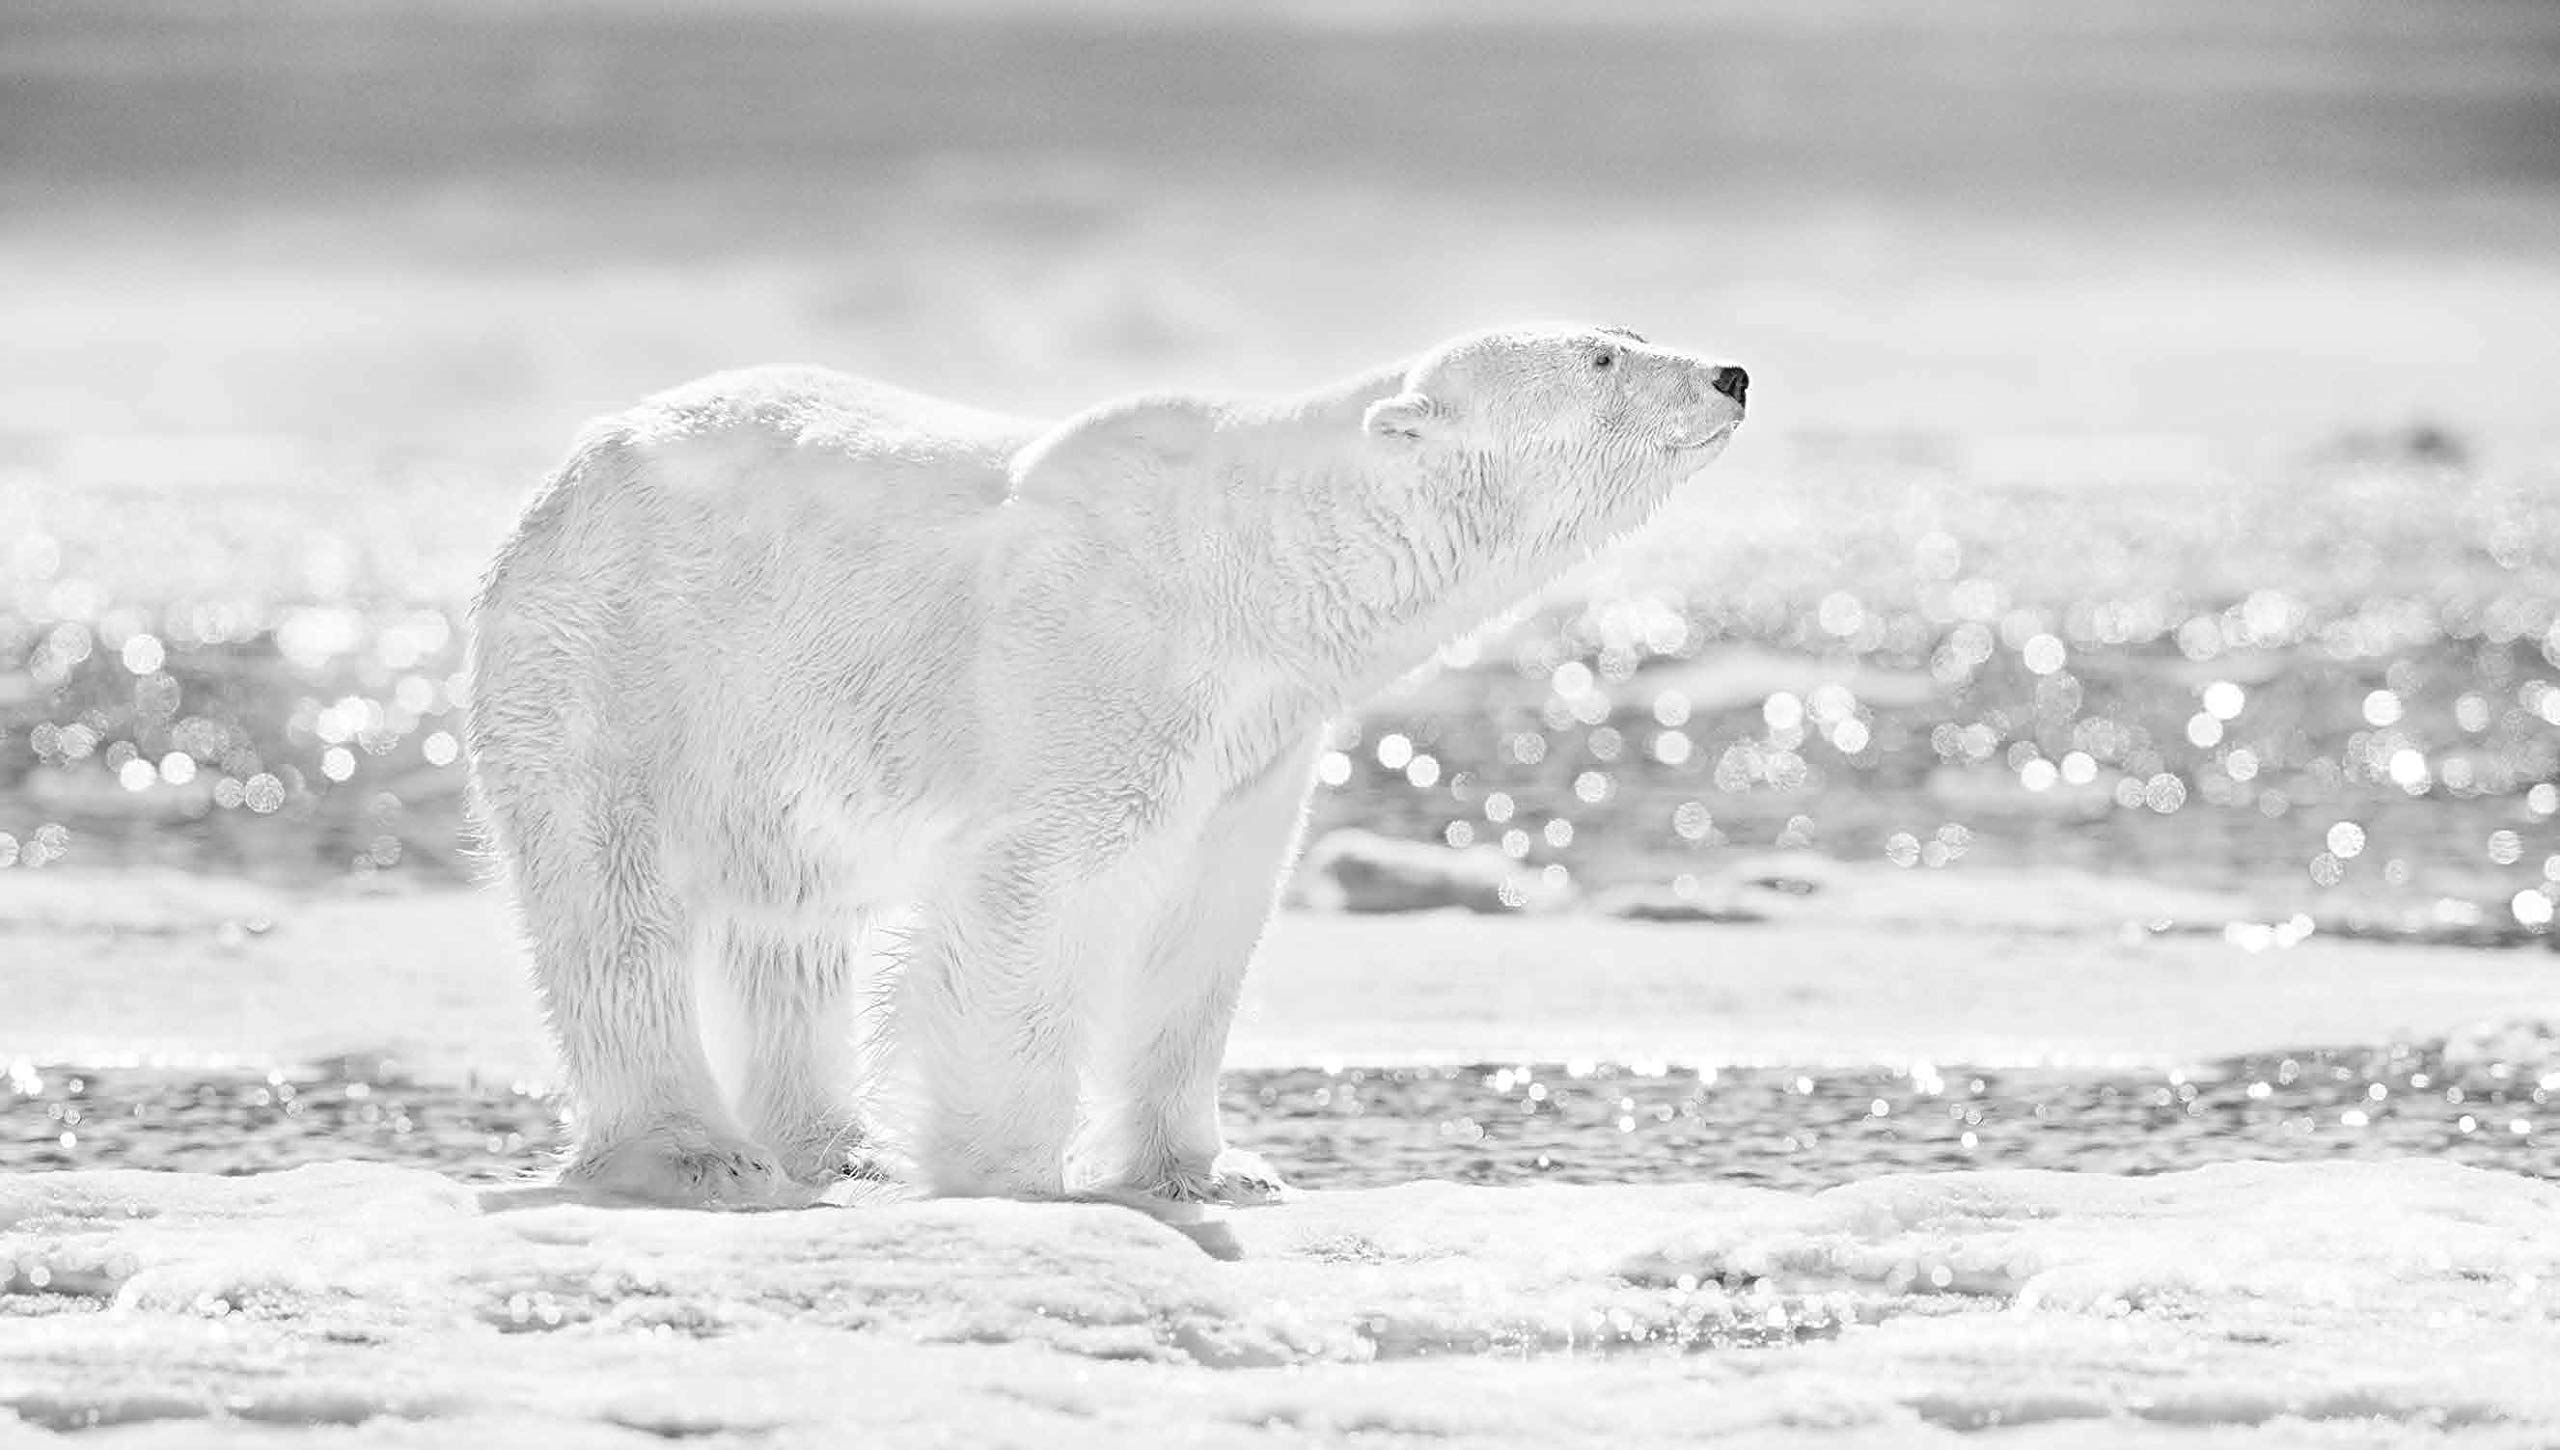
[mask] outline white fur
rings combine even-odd
[[[855,1142],[852,1004],[862,935],[894,912],[910,919],[890,1029],[924,1094],[914,1148],[930,1184],[948,1193],[1057,1196],[1087,1086],[1102,1188],[1198,1197],[1268,1192],[1269,1171],[1222,1146],[1214,1084],[1240,982],[1295,850],[1320,723],[1653,511],[1674,484],[1710,458],[1742,415],[1702,361],[1593,328],[1488,332],[1314,393],[1272,400],[1161,396],[1112,403],[1053,426],[987,414],[817,369],[766,369],[714,376],[592,426],[504,546],[477,604],[471,758],[496,844],[508,864],[581,1123],[571,1178],[649,1198],[754,1202],[841,1170]],[[721,1092],[703,1046],[694,964],[728,997],[749,1049],[734,1095]]]

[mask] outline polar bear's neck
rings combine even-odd
[[[1294,397],[1244,400],[1156,394],[1107,404],[1066,421],[1026,446],[1010,463],[1012,500],[1069,515],[1087,534],[1116,540],[1151,572],[1151,592],[1217,639],[1219,659],[1276,677],[1309,708],[1328,713],[1368,696],[1576,562],[1609,531],[1601,494],[1568,457],[1510,458],[1372,437],[1363,424],[1368,405],[1401,391],[1406,370],[1398,366]],[[1550,509],[1544,524],[1523,517],[1522,499],[1587,495],[1592,514]]]
[[[1330,710],[1354,702],[1428,661],[1436,648],[1490,618],[1573,562],[1577,540],[1525,537],[1509,470],[1520,465],[1480,454],[1430,456],[1365,434],[1362,419],[1368,405],[1401,389],[1401,369],[1369,375],[1306,397],[1227,407],[1196,462],[1217,484],[1218,523],[1248,564],[1210,601],[1237,641],[1296,678]]]

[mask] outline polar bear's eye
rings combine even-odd
[[[1614,350],[1603,349],[1594,354],[1591,365],[1596,369],[1606,370],[1612,367],[1617,359]]]

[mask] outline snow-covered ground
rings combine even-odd
[[[1409,1188],[1324,1194],[1178,1231],[1114,1206],[878,1201],[761,1216],[603,1209],[465,1189],[420,1171],[338,1164],[248,1180],[117,1172],[25,1176],[0,1184],[1,1304],[0,1437],[116,1444],[642,1445],[663,1437],[760,1444],[1283,1444],[1358,1432],[1367,1442],[1547,1445],[1622,1440],[1770,1445],[2109,1444],[2527,1445],[2560,1437],[2560,1187],[2441,1165],[2236,1165],[2147,1179],[2029,1173],[1886,1178],[1807,1197],[1731,1188]]]
[[[886,1191],[793,1213],[728,1215],[572,1205],[540,1189],[473,1190],[416,1170],[345,1163],[250,1179],[93,1171],[0,1179],[0,1443],[210,1445],[347,1444],[1280,1444],[1319,1438],[1544,1445],[1631,1438],[1757,1445],[2080,1444],[2553,1445],[2560,1431],[2560,1185],[2426,1161],[2231,1165],[2150,1178],[2008,1172],[1882,1177],[1809,1196],[1733,1187],[1412,1187],[1321,1193],[1173,1227],[1118,1206],[908,1202]],[[1844,875],[1789,917],[1751,925],[1645,924],[1594,917],[1285,917],[1259,969],[1235,1056],[1242,1063],[1558,1060],[2171,1064],[2254,1048],[2453,1034],[2464,1054],[2550,1065],[2550,1032],[2463,1030],[2552,999],[2549,953],[2378,945],[2313,936],[2277,950],[2146,930],[2214,907],[2144,886],[2051,874]],[[394,1051],[412,1072],[543,1079],[548,1055],[496,900],[462,890],[293,896],[184,876],[12,873],[0,898],[0,1061],[271,1063],[342,1051]]]
[[[2287,948],[2248,951],[2214,935],[2152,935],[2146,923],[2214,921],[2237,906],[2181,890],[2059,872],[1835,870],[1823,890],[1761,924],[1647,923],[1576,914],[1528,918],[1284,914],[1251,975],[1230,1066],[1597,1060],[1742,1065],[2176,1066],[2252,1050],[2441,1036],[2476,1020],[2560,1003],[2549,952],[2363,943],[2315,934]],[[521,958],[496,895],[456,889],[295,896],[174,873],[77,874],[55,871],[0,879],[0,945],[9,992],[0,1020],[0,1061],[269,1065],[348,1051],[391,1052],[412,1072],[549,1082],[549,1061]]]

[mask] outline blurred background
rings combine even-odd
[[[2275,921],[2493,943],[2547,935],[2560,869],[2560,9],[2536,0],[1935,0],[1931,3],[1359,3],[945,5],[11,0],[0,27],[0,869],[167,865],[288,880],[460,880],[460,602],[519,502],[583,419],[704,371],[760,361],[816,361],[995,407],[1052,415],[1143,386],[1300,389],[1477,326],[1529,317],[1607,321],[1751,367],[1753,420],[1661,526],[1334,730],[1317,823],[1478,850],[1516,902],[1615,892],[1659,913],[1712,912],[1726,878],[1776,860],[1883,862],[1921,872],[2008,860],[2246,886]]]

